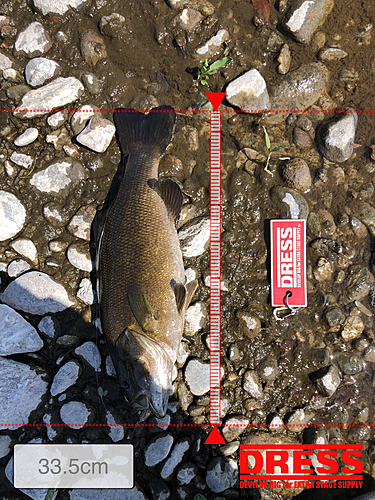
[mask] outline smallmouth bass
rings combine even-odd
[[[176,114],[172,106],[159,106],[146,115],[139,111],[119,108],[114,114],[114,120],[120,145],[123,155],[128,157],[125,172],[119,186],[117,194],[108,212],[100,238],[97,259],[99,315],[102,327],[117,374],[126,399],[131,405],[134,412],[146,413],[149,409],[159,418],[165,416],[169,397],[172,392],[172,382],[174,366],[181,342],[186,312],[197,285],[196,281],[185,284],[185,275],[182,256],[176,228],[183,200],[183,194],[178,184],[170,179],[158,179],[158,166],[172,139],[176,121]]]

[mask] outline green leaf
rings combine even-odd
[[[104,391],[102,387],[98,387],[98,393],[100,397],[103,397],[104,393]]]
[[[55,489],[53,488],[50,489],[49,488],[45,497],[45,500],[52,500],[53,496],[55,492]]]
[[[210,65],[209,69],[212,70],[216,70],[227,66],[232,62],[232,58],[228,56],[215,62]]]
[[[194,500],[206,500],[206,497],[205,497],[199,493],[195,495]]]
[[[284,149],[290,147],[288,146],[284,145],[286,146],[277,146],[274,148],[273,148],[271,152],[275,152],[281,149]]]
[[[266,145],[268,150],[270,150],[271,146],[270,140],[269,136],[265,127],[263,125],[263,128],[265,136]]]
[[[107,396],[108,392],[108,390],[105,390],[103,394],[103,396]]]

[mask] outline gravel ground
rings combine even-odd
[[[239,445],[247,444],[364,444],[364,488],[324,491],[324,498],[350,499],[375,490],[374,443],[375,336],[373,318],[375,303],[375,200],[374,196],[375,142],[373,114],[358,111],[374,109],[375,62],[374,33],[375,6],[371,0],[354,3],[337,0],[293,0],[238,2],[183,0],[124,2],[96,0],[9,0],[0,4],[0,425],[0,491],[2,499],[74,499],[185,500],[323,498],[319,490],[300,489],[270,490],[266,488],[241,489],[239,478]],[[185,198],[178,229],[188,282],[197,278],[199,285],[187,314],[184,340],[178,357],[174,390],[165,419],[148,418],[140,427],[124,401],[104,340],[93,324],[96,316],[94,218],[118,187],[121,157],[111,111],[118,106],[147,109],[167,103],[180,110],[174,141],[160,165],[160,177],[174,177],[182,186]],[[12,486],[13,445],[32,442],[55,443],[129,443],[134,445],[135,488],[131,490],[17,490]],[[209,421],[209,112],[211,108],[203,92],[226,92],[222,110],[222,430],[226,445],[205,445]],[[307,309],[276,323],[270,303],[269,249],[269,220],[277,218],[307,219]],[[202,62],[210,64],[225,57],[232,59],[215,74],[204,76]]]

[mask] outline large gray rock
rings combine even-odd
[[[319,130],[318,135],[318,142],[321,153],[330,161],[340,163],[349,159],[353,152],[353,147],[352,145],[355,141],[355,135],[358,118],[356,113],[346,113],[346,114],[336,116],[322,125]]]
[[[235,485],[238,475],[238,466],[236,461],[232,459],[223,457],[214,457],[208,465],[207,469],[206,482],[209,488],[216,493],[220,493],[227,489],[232,487]]]
[[[33,22],[26,27],[18,36],[15,43],[14,50],[15,55],[23,55],[27,57],[33,57],[42,55],[50,49],[52,45],[50,36],[45,30],[42,24],[38,22]]]
[[[88,2],[88,0],[33,0],[35,8],[39,11],[44,15],[51,14],[62,15],[69,11],[69,9],[79,10],[85,6]]]
[[[145,462],[146,466],[151,467],[155,466],[167,457],[169,453],[172,446],[174,440],[172,435],[168,434],[164,435],[160,435],[150,441],[145,450]]]
[[[24,225],[26,218],[26,210],[22,204],[15,195],[6,191],[0,190],[0,241],[5,241],[11,238],[21,231]]]
[[[307,219],[309,212],[309,208],[306,199],[300,194],[296,191],[292,189],[279,186],[277,186],[271,189],[271,199],[279,211],[281,218],[302,219]]]
[[[15,354],[32,352],[40,350],[43,346],[43,342],[34,327],[24,319],[21,315],[5,304],[0,304],[0,356],[6,356]]]
[[[210,219],[201,219],[199,222],[193,223],[187,228],[181,229],[178,234],[181,246],[182,253],[185,258],[196,257],[203,254],[207,250],[209,245],[210,235]]]
[[[308,43],[316,30],[321,25],[322,25],[331,11],[334,5],[334,0],[292,0],[281,22],[280,29],[302,43]]]
[[[30,271],[18,277],[8,285],[4,292],[0,294],[0,300],[11,307],[31,314],[40,315],[44,315],[48,313],[54,313],[62,311],[75,304],[69,297],[63,286],[55,281],[47,274],[37,271]]]
[[[76,361],[69,361],[60,368],[54,377],[52,385],[50,391],[52,396],[55,396],[65,391],[70,387],[74,385],[77,380],[79,376],[81,371],[80,366]]]
[[[257,69],[252,69],[234,80],[229,84],[226,90],[226,98],[229,103],[243,110],[251,110],[255,111],[260,110],[270,109],[270,101],[266,86],[265,80]]]
[[[78,429],[86,424],[91,414],[91,412],[85,404],[81,402],[76,401],[72,401],[63,405],[60,410],[60,416],[62,421],[67,425],[75,429]]]
[[[30,86],[35,87],[43,85],[47,81],[54,77],[58,74],[60,68],[59,64],[52,60],[43,57],[35,58],[28,62],[25,69],[25,75],[26,81]]]
[[[72,159],[64,158],[65,159],[58,160],[42,170],[35,172],[30,180],[30,185],[35,187],[38,190],[45,193],[55,195],[61,195],[66,193],[68,189],[71,189],[78,181],[83,180],[86,176],[83,166],[78,162]]]
[[[309,64],[304,64],[299,68],[278,79],[278,83],[270,90],[271,110],[304,110],[311,106],[321,97],[324,92],[328,78],[328,69],[321,63],[311,63]],[[270,114],[265,117],[266,122],[272,124],[279,123],[289,114],[279,112]]]
[[[38,374],[27,365],[8,359],[0,357],[0,412],[2,424],[18,424],[7,428],[13,431],[21,425],[28,423],[30,414],[38,407],[43,397],[47,390],[48,383],[43,380],[43,374]]]
[[[77,142],[82,145],[96,152],[101,153],[105,152],[109,146],[115,134],[116,129],[112,122],[98,116],[94,116],[88,123],[84,129],[76,138]]]
[[[32,118],[49,113],[51,109],[62,107],[77,100],[84,93],[84,88],[80,81],[74,77],[62,78],[64,77],[59,77],[43,87],[27,92],[23,97],[21,102],[17,109],[12,112],[17,116],[23,118]]]
[[[173,473],[175,469],[181,462],[186,452],[190,447],[188,439],[176,444],[173,449],[170,456],[165,463],[161,471],[161,477],[164,479],[168,479]]]

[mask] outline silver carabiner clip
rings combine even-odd
[[[277,321],[281,321],[287,318],[296,314],[300,308],[301,307],[297,307],[290,305],[289,306],[288,300],[292,295],[292,291],[288,291],[287,290],[285,299],[286,305],[286,306],[287,307],[283,306],[278,307],[273,310],[273,314],[276,320]],[[290,313],[280,317],[279,318],[278,313],[282,311],[290,311],[288,312]]]

